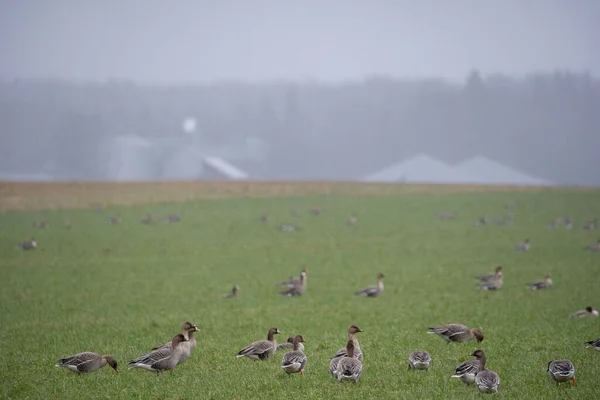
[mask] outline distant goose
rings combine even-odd
[[[30,250],[37,249],[37,241],[32,237],[31,239],[23,242],[17,245],[17,249],[24,250]]]
[[[307,274],[308,270],[307,268],[303,268],[300,272],[299,277],[297,278],[295,277],[291,277],[287,280],[280,283],[279,285],[285,286],[290,288],[295,286],[299,284],[300,283],[302,278],[301,279],[302,272],[303,272]]]
[[[319,207],[310,210],[311,214],[316,215],[320,215],[326,210],[323,208]]]
[[[583,310],[579,310],[571,314],[571,316],[580,318],[587,317],[598,317],[599,314],[597,310],[593,309],[590,305]]]
[[[237,297],[237,294],[239,290],[239,286],[237,285],[236,285],[232,287],[231,293],[225,294],[222,296],[225,298],[233,298]]]
[[[354,352],[355,348],[352,340],[348,340],[346,347],[346,355],[339,360],[335,373],[338,381],[351,380],[349,381],[357,382],[362,374],[362,363],[359,359],[354,356]]]
[[[31,225],[35,228],[41,229],[45,229],[50,227],[50,224],[46,221],[36,221]]]
[[[255,361],[260,360],[265,360],[271,358],[274,354],[277,347],[277,343],[274,337],[275,334],[282,334],[277,328],[270,328],[269,332],[268,330],[267,340],[262,340],[256,341],[245,347],[239,351],[236,355],[236,357],[247,357]]]
[[[288,337],[287,342],[283,343],[277,345],[277,349],[275,350],[284,350],[289,351],[294,349],[294,337]],[[299,350],[304,351],[304,346],[302,342],[299,342],[298,345]]]
[[[455,374],[450,377],[453,378],[457,378],[459,379],[468,386],[475,383],[475,376],[479,371],[480,367],[480,363],[479,359],[471,359],[473,360],[468,360],[458,365],[455,371]]]
[[[531,245],[529,239],[525,239],[524,242],[516,246],[516,250],[521,252],[529,250]]]
[[[355,292],[355,295],[369,297],[375,297],[379,296],[383,293],[384,287],[383,280],[384,276],[382,273],[378,273],[377,278],[377,284],[374,286],[370,286],[366,288],[361,289]]]
[[[590,245],[584,248],[591,252],[600,252],[600,238],[597,242],[597,243]]]
[[[265,214],[266,215],[262,215],[259,219],[260,222],[268,222],[269,220],[269,216]]]
[[[481,331],[475,328],[470,328],[462,324],[447,324],[433,327],[429,327],[427,333],[431,334],[435,334],[444,340],[449,344],[451,342],[466,342],[475,339],[479,343],[483,341],[484,337]]]
[[[573,228],[573,222],[571,218],[566,218],[564,223],[565,229],[570,230]]]
[[[355,217],[353,216],[348,219],[346,223],[348,224],[346,225],[355,226],[357,223],[357,217]]]
[[[161,347],[128,362],[130,365],[129,369],[136,368],[144,369],[161,375],[165,370],[169,370],[172,372],[177,365],[179,360],[182,355],[184,350],[181,345],[182,343],[188,341],[181,333],[178,334],[172,339],[170,347]]]
[[[483,283],[492,281],[496,279],[497,279],[498,274],[502,273],[502,266],[497,266],[494,271],[494,272],[490,274],[477,276],[476,279]]]
[[[500,270],[495,274],[493,278],[483,282],[480,282],[477,286],[481,289],[485,291],[493,291],[501,289],[503,285],[503,272]]]
[[[307,363],[307,357],[303,351],[304,346],[300,347],[301,344],[305,342],[305,341],[301,335],[297,335],[293,340],[293,350],[285,353],[282,359],[281,366],[284,371],[289,375],[300,372],[303,377],[304,375],[304,369]]]
[[[282,224],[277,227],[278,230],[283,231],[296,231],[300,229],[298,226],[290,224]]]
[[[107,217],[107,222],[111,224],[117,224],[121,222],[122,220],[120,216],[112,216],[108,218]]]
[[[152,224],[156,222],[156,218],[152,215],[150,214],[148,214],[140,220],[141,223],[146,224]]]
[[[173,223],[180,222],[181,220],[181,216],[178,214],[170,214],[165,217],[165,223]]]
[[[485,226],[487,224],[488,220],[486,217],[480,217],[472,224],[475,226]]]
[[[548,363],[547,371],[551,377],[556,383],[557,387],[558,385],[563,382],[571,381],[573,386],[576,386],[575,369],[571,361],[569,360],[553,360]]]
[[[102,355],[92,352],[83,352],[59,360],[55,366],[58,367],[65,367],[71,371],[79,374],[84,373],[89,373],[100,369],[109,364],[117,373],[117,363],[111,355]]]
[[[600,338],[590,341],[584,343],[586,344],[590,345],[585,347],[587,348],[590,348],[600,351]]]
[[[455,214],[451,212],[438,212],[436,215],[438,219],[443,220],[452,220],[455,218]]]
[[[478,390],[482,393],[497,393],[500,385],[500,379],[497,373],[493,371],[486,369],[486,357],[483,350],[478,349],[471,355],[477,358],[480,362],[479,370],[475,376],[475,384]]]
[[[587,222],[583,227],[584,230],[595,230],[597,227],[597,218],[594,218],[594,219]]]
[[[427,374],[432,360],[430,354],[426,351],[414,351],[409,355],[408,363],[409,369],[416,370],[425,370]]]
[[[280,292],[279,294],[285,296],[300,296],[304,294],[306,290],[307,284],[307,269],[303,269],[300,274],[300,281],[295,283],[294,286],[288,288]]]
[[[551,275],[549,271],[546,275],[545,279],[541,281],[537,281],[529,284],[528,285],[529,288],[534,290],[547,289],[551,287],[552,283]]]

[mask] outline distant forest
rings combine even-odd
[[[250,136],[263,138],[269,145],[268,170],[259,177],[267,179],[332,179],[355,180],[419,153],[426,153],[447,163],[455,163],[472,156],[481,154],[529,174],[561,184],[600,185],[600,81],[590,75],[565,72],[532,75],[517,79],[500,75],[484,76],[473,70],[461,85],[440,80],[400,80],[381,76],[338,84],[314,82],[299,83],[279,82],[254,84],[234,82],[170,87],[141,85],[121,81],[81,84],[52,81],[16,81],[0,83],[0,172],[33,173],[52,167],[59,175],[76,179],[102,179],[108,154],[98,150],[107,139],[121,135],[166,136],[180,132],[183,119],[189,116],[197,118],[200,131],[207,141],[223,144]]]

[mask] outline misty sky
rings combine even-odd
[[[347,80],[377,74],[399,77],[442,77],[462,80],[474,66],[486,73],[498,72],[522,75],[532,71],[569,68],[575,71],[587,70],[600,77],[600,53],[598,45],[600,34],[600,1],[586,0],[251,0],[0,0],[0,78],[56,77],[79,80],[132,79],[141,82],[184,83],[234,79],[254,80],[289,79]]]

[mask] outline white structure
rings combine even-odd
[[[478,155],[460,163],[453,168],[460,173],[471,174],[477,176],[477,184],[517,185],[532,185],[536,186],[543,185],[551,185],[552,183],[539,178],[529,176],[507,166],[503,165],[484,156]]]
[[[156,162],[156,150],[154,144],[138,136],[121,136],[110,142],[110,152],[109,171],[111,178],[120,181],[145,181],[155,179],[157,167]]]
[[[424,154],[420,154],[401,163],[390,166],[378,172],[368,176],[363,180],[369,182],[398,182],[400,181],[408,183],[436,183],[471,184],[477,182],[479,178],[472,176],[469,172],[458,171],[446,164],[432,158]]]
[[[248,178],[248,174],[232,165],[221,158],[217,157],[206,157],[203,161],[208,168],[213,170],[216,174],[229,179],[238,180],[244,180]]]

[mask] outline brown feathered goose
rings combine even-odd
[[[171,347],[162,347],[151,352],[143,355],[135,359],[128,361],[130,365],[129,369],[139,368],[160,374],[162,374],[166,369],[171,371],[176,367],[183,352],[182,343],[187,341],[183,334],[180,333],[175,336],[171,342]]]
[[[239,351],[236,355],[236,357],[247,357],[256,361],[259,360],[265,360],[271,358],[274,354],[277,347],[277,343],[274,337],[275,334],[280,334],[281,332],[276,328],[270,328],[268,332],[267,339],[263,340],[256,341],[245,347]]]
[[[176,365],[179,365],[188,359],[195,348],[196,348],[197,344],[196,338],[194,336],[194,332],[199,331],[198,327],[190,322],[184,322],[181,327],[181,334],[188,340],[180,344],[182,349],[182,353]],[[168,348],[172,348],[172,341],[164,344],[153,347],[152,350],[155,350]]]
[[[293,286],[280,292],[280,295],[287,296],[300,296],[304,294],[306,290],[307,284],[307,269],[303,269],[300,274],[300,281],[295,283]]]
[[[300,344],[304,343],[305,341],[301,335],[297,335],[293,340],[293,350],[288,352],[284,354],[281,365],[282,369],[289,375],[300,372],[303,377],[304,375],[304,369],[307,363],[307,357],[304,353],[302,349],[300,349]]]
[[[60,359],[55,366],[58,367],[64,367],[75,373],[89,373],[100,369],[109,364],[117,373],[117,363],[111,355],[102,355],[92,352],[82,352],[77,354]]]
[[[239,290],[239,286],[237,285],[236,285],[232,287],[231,293],[225,294],[222,296],[225,298],[233,298],[237,297],[237,294]]]
[[[435,334],[444,340],[448,343],[453,342],[466,342],[475,339],[479,343],[483,341],[484,337],[481,331],[475,328],[470,328],[462,324],[447,324],[433,327],[429,327],[427,333],[431,334]]]
[[[349,340],[346,346],[346,355],[340,359],[335,372],[338,381],[349,380],[355,382],[357,382],[360,377],[362,373],[362,363],[354,354],[354,346],[353,341]]]
[[[355,334],[360,332],[364,332],[362,329],[355,325],[349,325],[347,332],[347,340],[353,342],[353,351],[354,357],[358,358],[362,362],[363,358],[363,354],[358,341],[355,336]],[[330,364],[329,369],[332,376],[336,378],[337,363],[338,365],[339,360],[347,355],[347,347],[341,347],[330,359]]]
[[[529,288],[535,290],[547,289],[551,287],[552,283],[551,274],[549,271],[546,275],[545,279],[541,281],[537,281],[529,284],[528,285]]]
[[[17,246],[18,249],[25,250],[30,250],[37,249],[37,241],[32,237],[31,239],[23,242],[18,245]]]
[[[486,368],[486,357],[483,350],[478,349],[471,355],[479,359],[480,365],[479,370],[475,376],[475,384],[478,390],[482,393],[497,393],[500,385],[500,379],[497,373]]]

